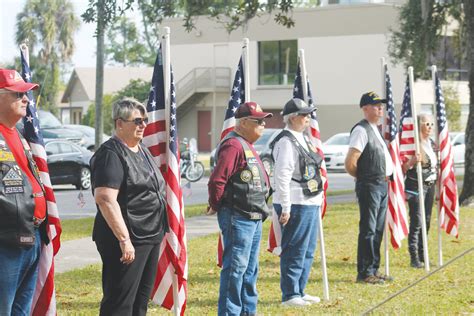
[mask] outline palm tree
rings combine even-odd
[[[32,53],[31,65],[35,72],[35,80],[42,83],[42,106],[51,109],[55,109],[55,103],[59,85],[59,72],[61,64],[70,60],[75,48],[73,38],[80,25],[79,19],[75,16],[73,4],[70,0],[27,0],[23,11],[17,15],[16,34],[16,41],[18,45],[25,42],[27,43]]]

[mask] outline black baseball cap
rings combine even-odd
[[[284,116],[293,113],[303,114],[307,114],[311,113],[316,110],[316,107],[312,106],[308,106],[303,100],[297,98],[293,98],[286,103],[281,114],[282,115]]]
[[[382,99],[374,92],[370,92],[363,94],[360,101],[360,107],[362,107],[366,105],[376,105],[382,103],[387,103],[386,99]]]

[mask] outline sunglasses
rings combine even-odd
[[[132,122],[136,125],[139,126],[143,124],[143,123],[148,124],[148,118],[143,118],[137,117],[139,118],[135,118],[131,120],[126,120],[121,118],[122,121],[127,122]]]
[[[311,113],[305,113],[307,114],[303,113],[299,113],[298,116],[307,117],[311,116]]]
[[[247,119],[247,120],[256,122],[258,125],[263,126],[265,123],[264,119]]]
[[[27,96],[27,92],[21,92],[5,91],[1,91],[0,94],[11,94],[16,95],[16,99],[22,99],[26,94]]]
[[[433,127],[434,125],[434,123],[432,122],[424,122],[424,125],[427,127]]]

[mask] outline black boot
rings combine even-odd
[[[419,259],[418,254],[418,253],[415,249],[415,251],[410,250],[410,254],[411,264],[410,262],[411,267],[418,268],[422,268],[423,266]]]

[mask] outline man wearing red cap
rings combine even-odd
[[[247,102],[239,106],[235,114],[236,122],[234,131],[228,134],[221,142],[216,150],[217,164],[210,177],[208,185],[209,193],[209,200],[208,215],[217,212],[219,226],[222,232],[224,245],[223,264],[220,279],[220,287],[218,305],[218,315],[255,315],[257,307],[257,294],[256,285],[258,270],[258,257],[262,228],[262,221],[267,217],[268,211],[266,200],[270,188],[269,180],[262,163],[252,144],[261,136],[265,125],[265,118],[271,117],[272,113],[264,113],[256,102]]]
[[[39,178],[38,169],[33,159],[29,146],[15,127],[16,123],[26,115],[26,110],[29,100],[26,94],[29,90],[38,88],[38,84],[26,83],[16,71],[0,68],[0,234],[0,315],[29,315],[35,288],[42,241],[49,242],[46,233],[46,220],[47,211],[43,188]]]

